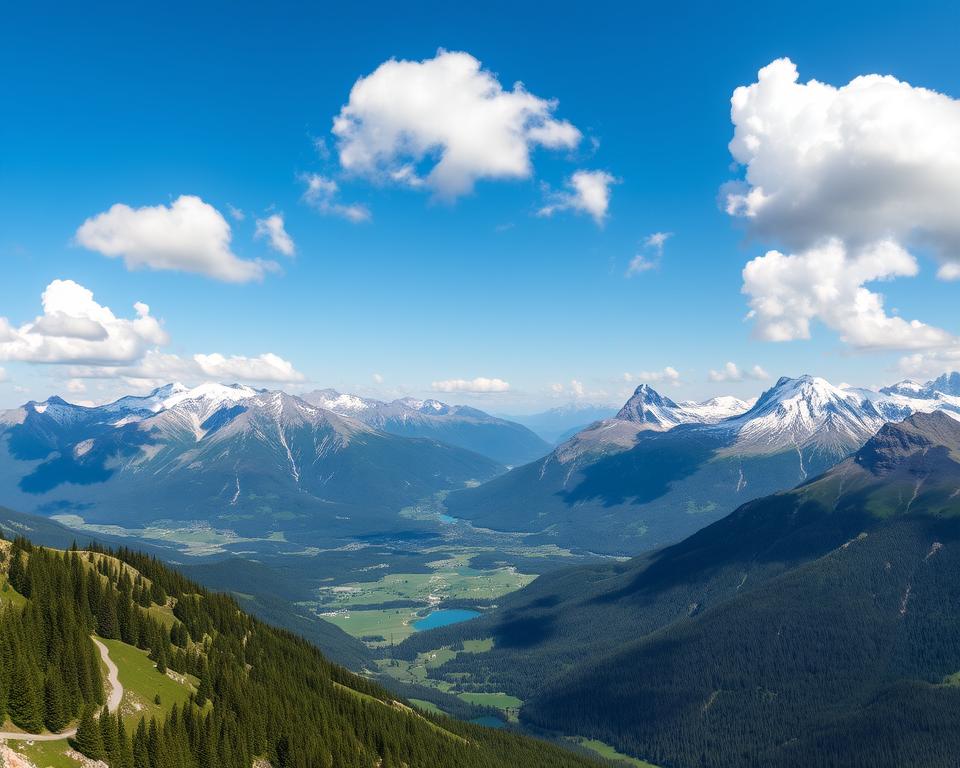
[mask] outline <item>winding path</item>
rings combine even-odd
[[[93,642],[97,648],[103,661],[107,668],[107,681],[109,688],[107,703],[108,710],[112,713],[117,711],[120,705],[124,691],[123,687],[119,680],[117,665],[111,659],[106,645],[96,638],[92,638]],[[74,737],[78,729],[74,727],[67,730],[56,733],[33,734],[21,732],[6,732],[0,731],[0,740],[11,740],[43,742],[56,741]]]

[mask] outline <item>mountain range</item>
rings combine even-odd
[[[145,397],[127,397],[100,407],[75,406],[55,397],[0,414],[0,433],[5,448],[0,463],[0,490],[5,504],[25,511],[77,513],[89,521],[129,526],[160,520],[201,520],[227,526],[244,536],[264,536],[281,528],[286,532],[311,532],[311,537],[363,533],[397,525],[399,509],[440,491],[486,480],[504,470],[498,462],[476,453],[432,439],[397,436],[280,391],[257,390],[239,385],[205,384],[191,389],[175,384],[159,388]]]
[[[747,500],[791,487],[822,472],[861,447],[886,421],[914,413],[938,410],[960,415],[960,398],[953,394],[957,374],[923,384],[908,381],[879,391],[837,387],[818,377],[781,378],[752,404],[732,398],[719,398],[703,403],[677,403],[642,384],[615,417],[594,423],[554,449],[549,455],[477,487],[453,492],[445,499],[449,514],[487,528],[531,534],[531,540],[585,548],[598,552],[627,555],[673,542],[722,517]]]
[[[300,397],[280,391],[211,383],[191,388],[171,383],[143,396],[128,396],[101,406],[85,407],[54,397],[0,413],[0,503],[27,512],[80,515],[86,523],[134,528],[160,521],[201,521],[250,538],[279,537],[307,544],[408,528],[412,523],[400,511],[444,493],[449,514],[483,528],[526,534],[530,544],[551,543],[581,551],[631,555],[676,541],[728,513],[742,502],[796,485],[856,451],[887,420],[934,409],[960,413],[960,378],[954,373],[924,384],[908,381],[877,391],[836,387],[816,377],[782,378],[753,403],[725,396],[703,402],[675,401],[642,384],[614,416],[595,422],[553,449],[524,426],[467,407],[411,398],[386,402],[321,389]],[[507,473],[507,464],[538,456]]]
[[[402,655],[482,637],[493,637],[493,649],[484,654],[462,654],[431,672],[439,680],[468,676],[525,699],[520,718],[530,726],[602,740],[621,751],[664,766],[954,765],[960,746],[960,637],[955,630],[960,614],[960,422],[942,412],[920,412],[899,423],[886,423],[846,460],[795,489],[752,501],[679,543],[623,563],[575,567],[545,575],[477,621],[410,638],[399,651]]]
[[[475,452],[509,466],[527,463],[549,453],[551,446],[528,428],[512,421],[495,417],[477,409],[461,405],[451,405],[432,399],[403,398],[388,402],[342,393],[329,389],[311,391],[300,396],[305,401],[343,416],[355,419],[378,430],[399,436],[427,438]]]

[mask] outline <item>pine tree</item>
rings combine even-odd
[[[14,547],[11,552],[11,558],[8,570],[8,580],[13,588],[22,594],[24,593],[25,569],[20,551],[18,547]]]
[[[98,725],[101,735],[104,756],[109,764],[113,766],[120,762],[121,758],[120,748],[118,738],[116,718],[111,714],[107,708],[103,708],[100,715]]]
[[[38,674],[33,671],[29,662],[15,659],[11,677],[7,708],[11,720],[19,727],[28,732],[37,733],[43,729],[44,719],[44,709],[42,704],[41,687]]]
[[[59,669],[49,668],[47,674],[45,686],[45,715],[44,719],[46,727],[52,732],[60,732],[69,720],[67,713],[66,699],[62,677]]]
[[[101,760],[104,756],[104,747],[100,728],[93,715],[93,708],[89,706],[84,708],[77,730],[75,741],[77,750],[92,760]]]
[[[97,628],[98,634],[107,639],[115,639],[119,638],[118,621],[116,610],[116,601],[113,594],[113,591],[109,589],[102,596],[100,602],[100,609],[98,615]]]
[[[149,745],[145,720],[141,717],[135,733],[133,737],[132,747],[133,761],[135,768],[151,768],[149,752]]]
[[[127,734],[125,726],[122,717],[117,716],[117,740],[120,757],[117,764],[110,768],[134,768],[134,762],[131,742]]]

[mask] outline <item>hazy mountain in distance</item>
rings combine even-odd
[[[527,427],[515,422],[493,416],[477,409],[460,405],[450,405],[434,399],[403,398],[388,402],[342,393],[329,389],[304,393],[301,398],[315,405],[362,422],[376,429],[400,436],[429,438],[478,453],[502,464],[513,466],[526,463],[549,453],[551,447]]]
[[[569,433],[579,431],[592,423],[614,416],[618,409],[613,406],[608,406],[573,402],[568,404],[528,415],[513,415],[509,418],[529,428],[550,444],[555,444],[561,441],[561,437]]]

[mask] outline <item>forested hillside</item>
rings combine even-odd
[[[525,699],[519,718],[532,726],[593,738],[662,766],[758,766],[955,766],[960,752],[960,500],[960,422],[936,412],[886,426],[849,460],[795,490],[754,501],[677,545],[624,564],[581,567],[546,575],[481,619],[410,638],[395,652],[401,657],[482,636],[492,638],[491,651],[459,655],[429,672],[439,680],[467,678]]]
[[[207,591],[149,557],[130,551],[60,551],[37,547],[22,538],[3,543],[3,611],[0,617],[0,703],[13,731],[64,733],[76,749],[115,768],[250,768],[258,757],[268,760],[274,768],[328,766],[383,768],[406,766],[586,766],[589,761],[546,744],[509,733],[419,714],[377,686],[325,660],[313,646],[287,632],[275,629],[246,615],[230,597]],[[93,641],[94,633],[110,644],[113,656],[122,648],[147,650],[157,672],[194,682],[185,700],[133,722],[104,706],[104,682]]]

